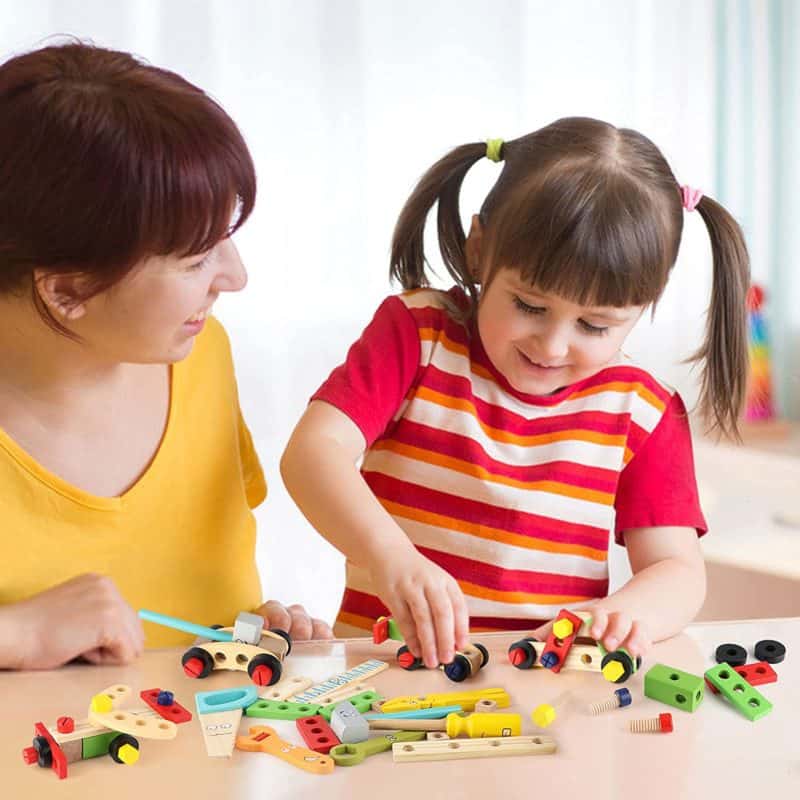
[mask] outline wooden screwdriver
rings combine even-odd
[[[448,714],[445,719],[405,719],[391,718],[387,719],[369,718],[370,729],[421,731],[445,731],[450,738],[465,735],[471,738],[507,736],[519,736],[521,732],[521,715],[512,713],[485,713],[477,712],[465,716],[455,713]]]

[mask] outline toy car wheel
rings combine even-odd
[[[129,764],[134,763],[138,758],[139,743],[134,737],[128,734],[120,734],[113,739],[110,743],[108,753],[115,763],[124,764]],[[128,750],[126,755],[125,747],[132,748],[135,754]]]
[[[452,682],[461,682],[471,676],[472,669],[470,660],[465,656],[461,654],[456,654],[453,661],[444,666],[444,673]]]
[[[269,631],[280,636],[286,641],[287,645],[286,657],[290,654],[292,647],[292,640],[289,634],[285,631],[281,629],[277,628],[270,628]]]
[[[398,649],[396,654],[398,663],[403,669],[411,671],[424,668],[424,663],[421,658],[413,656],[407,645],[403,645]]]
[[[197,647],[192,647],[184,653],[181,660],[184,671],[188,677],[200,679],[206,678],[211,672],[214,666],[214,661],[212,656],[204,649]]]
[[[785,646],[780,642],[775,640],[761,640],[755,646],[754,650],[755,658],[759,661],[764,661],[771,664],[781,663],[785,659],[786,650]]]
[[[247,668],[248,674],[253,682],[260,686],[268,686],[277,683],[280,679],[282,672],[281,662],[271,653],[263,653],[255,656],[248,664]]]
[[[616,679],[611,682],[616,683],[624,683],[635,672],[633,661],[630,656],[620,650],[605,654],[601,662],[601,670],[605,676],[604,668],[609,664],[614,662],[619,663],[622,668],[622,672]]]
[[[52,766],[52,753],[50,745],[47,739],[42,736],[35,736],[32,741],[32,745],[37,754],[37,764],[39,767],[48,768]]]
[[[747,660],[747,651],[740,645],[731,643],[727,643],[717,646],[715,653],[715,660],[719,663],[726,663],[732,667],[743,666]]]
[[[482,656],[482,660],[481,669],[487,664],[489,660],[489,656],[488,651],[485,646],[479,643],[473,643],[475,647],[479,650]]]
[[[532,644],[537,639],[531,638],[525,638],[514,643],[509,647],[508,654],[508,658],[512,665],[519,669],[529,669],[533,667],[537,658],[537,654],[535,649]]]

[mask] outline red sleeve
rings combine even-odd
[[[404,399],[415,378],[420,363],[420,343],[418,329],[409,310],[397,296],[386,299],[377,310],[372,320],[360,337],[350,348],[345,362],[335,369],[311,399],[328,402],[350,417],[363,433],[368,447],[385,431]]]
[[[671,399],[663,416],[655,428],[620,474],[615,501],[616,516],[615,541],[624,545],[623,532],[631,528],[669,526],[694,527],[701,537],[708,529],[700,507],[694,468],[690,429],[683,402],[676,392]]]

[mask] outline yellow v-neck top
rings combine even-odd
[[[202,624],[231,624],[239,610],[254,610],[261,602],[261,589],[255,562],[256,521],[251,511],[267,496],[264,475],[239,407],[233,363],[227,335],[219,322],[209,317],[188,358],[172,366],[169,418],[160,446],[148,468],[134,485],[120,497],[98,497],[74,487],[40,465],[0,428],[0,605],[17,602],[79,574],[92,572],[109,575],[133,609],[147,608]],[[185,644],[193,637],[146,622],[147,647],[162,647]]]

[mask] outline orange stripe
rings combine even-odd
[[[375,620],[365,616],[355,614],[351,612],[340,611],[335,622],[341,622],[367,631],[371,634]]]
[[[381,498],[378,499],[388,512],[394,516],[445,529],[471,535],[480,538],[533,550],[550,552],[558,554],[579,556],[600,562],[606,561],[606,551],[580,545],[554,542],[544,539],[526,536],[489,526],[473,523],[432,512],[425,511]]]
[[[420,327],[419,332],[420,340],[432,341],[437,340],[446,350],[469,359],[469,350],[467,345],[456,342],[446,335],[444,331],[436,329]]]
[[[606,391],[616,391],[624,393],[634,392],[643,400],[652,406],[658,411],[663,414],[666,408],[666,404],[652,392],[639,382],[612,381],[612,382],[590,387],[581,391],[572,394],[568,399],[574,399],[593,395]]]
[[[487,436],[495,441],[523,446],[545,445],[561,441],[583,441],[603,446],[624,447],[626,440],[625,434],[607,434],[579,428],[569,429],[534,435],[519,435],[487,425],[479,417],[474,403],[464,398],[456,398],[422,386],[416,391],[416,396],[433,403],[454,410],[459,410],[471,414]]]
[[[465,581],[457,581],[465,595],[491,601],[509,604],[523,604],[527,603],[545,605],[563,605],[593,599],[585,596],[556,595],[529,593],[518,591],[502,591],[481,586]]]
[[[525,490],[535,490],[609,506],[613,505],[614,497],[612,493],[578,487],[560,482],[547,480],[535,481],[523,481],[492,473],[483,467],[476,464],[387,439],[373,445],[373,451],[384,450],[416,460],[445,468],[488,482]]]

